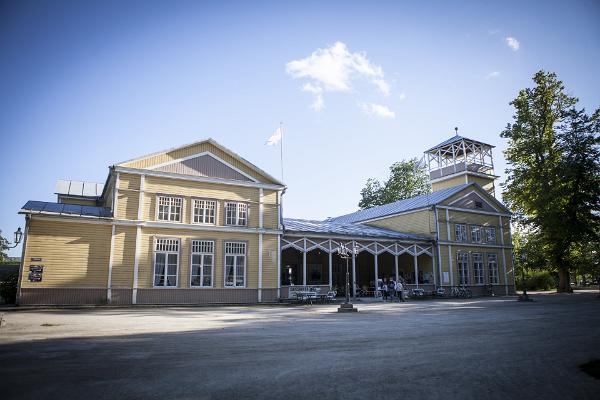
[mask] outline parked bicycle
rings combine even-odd
[[[452,287],[450,291],[450,297],[459,298],[470,298],[472,297],[472,293],[470,289],[463,286],[459,287]]]

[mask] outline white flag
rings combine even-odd
[[[270,146],[275,145],[282,139],[282,130],[279,126],[269,138],[266,142],[265,144]]]

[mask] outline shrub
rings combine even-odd
[[[557,287],[557,283],[552,273],[548,271],[533,270],[526,274],[526,278],[527,286],[527,290],[549,290],[553,289]],[[517,279],[517,287],[522,289],[522,282],[519,275]]]
[[[7,276],[0,282],[0,297],[5,303],[12,304],[16,303],[16,298],[18,283],[18,273],[14,273]]]

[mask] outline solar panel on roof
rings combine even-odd
[[[96,196],[96,185],[98,184],[91,182],[83,182],[83,187],[82,192],[83,196]]]
[[[69,190],[68,194],[70,195],[81,196],[83,195],[83,182],[79,181],[71,181]]]
[[[82,205],[65,204],[62,213],[64,214],[81,215],[82,211]]]
[[[81,206],[81,215],[90,216],[94,216],[99,217],[100,215],[100,209],[99,207],[91,206]]]
[[[70,181],[64,180],[57,180],[56,182],[55,189],[55,193],[60,194],[67,194],[69,193]]]
[[[42,211],[47,212],[57,213],[61,213],[63,211],[64,205],[65,204],[57,203],[45,203],[45,204]]]

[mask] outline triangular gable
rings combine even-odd
[[[511,213],[503,204],[490,194],[477,183],[473,183],[448,198],[442,202],[443,205],[472,210],[479,211],[506,213]]]
[[[151,154],[116,164],[121,167],[180,173],[197,176],[207,176],[226,179],[231,179],[279,185],[285,185],[253,164],[211,139],[202,141]]]
[[[195,176],[199,176],[232,180],[246,181],[253,182],[258,182],[257,179],[230,165],[213,154],[206,152],[206,153],[192,156],[188,158],[172,161],[152,167],[153,170]]]

